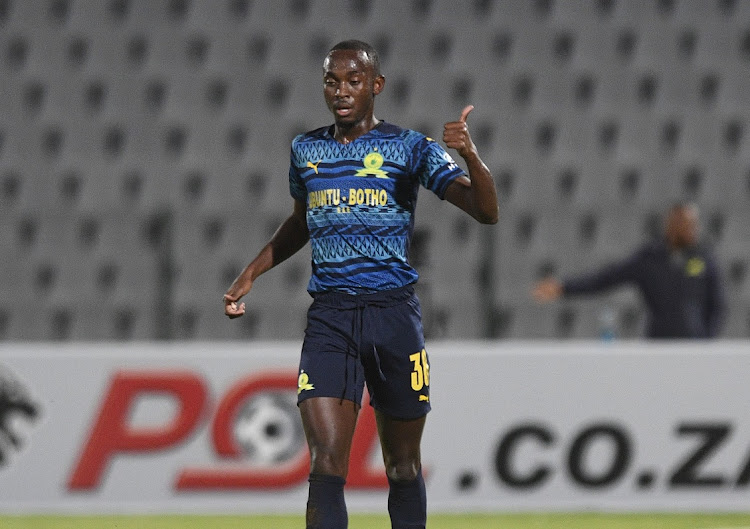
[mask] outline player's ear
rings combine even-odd
[[[373,91],[374,95],[378,95],[383,89],[385,84],[385,77],[382,75],[378,75],[374,80],[373,87]]]

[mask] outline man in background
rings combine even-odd
[[[698,244],[698,210],[693,204],[679,203],[670,208],[665,225],[664,237],[655,242],[644,245],[623,261],[617,262],[591,273],[561,281],[555,278],[546,278],[535,285],[533,295],[537,301],[548,302],[564,297],[604,292],[623,284],[629,284],[637,286],[646,305],[647,313],[646,337],[653,339],[673,339],[714,338],[719,334],[725,315],[725,301],[718,269],[715,260],[709,251]]]

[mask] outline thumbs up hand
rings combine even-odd
[[[461,115],[458,121],[449,122],[444,125],[444,131],[443,140],[446,146],[457,150],[460,156],[465,159],[469,156],[476,155],[476,148],[471,139],[466,121],[469,114],[474,108],[473,105],[468,105],[462,110]]]

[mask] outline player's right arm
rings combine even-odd
[[[245,313],[245,303],[238,304],[239,300],[251,290],[254,280],[264,273],[293,255],[303,247],[309,239],[309,233],[306,221],[306,202],[295,199],[293,212],[280,226],[269,241],[261,250],[255,259],[247,265],[240,275],[236,278],[223,297],[225,314],[230,318],[235,318],[241,316]]]

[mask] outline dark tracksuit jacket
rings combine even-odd
[[[563,282],[563,294],[569,296],[601,292],[623,284],[631,284],[638,287],[647,308],[647,338],[712,338],[717,336],[722,325],[725,311],[725,302],[717,266],[713,258],[706,249],[699,247],[688,248],[678,252],[671,252],[665,240],[643,246],[627,259],[610,265],[591,274],[568,279]]]

